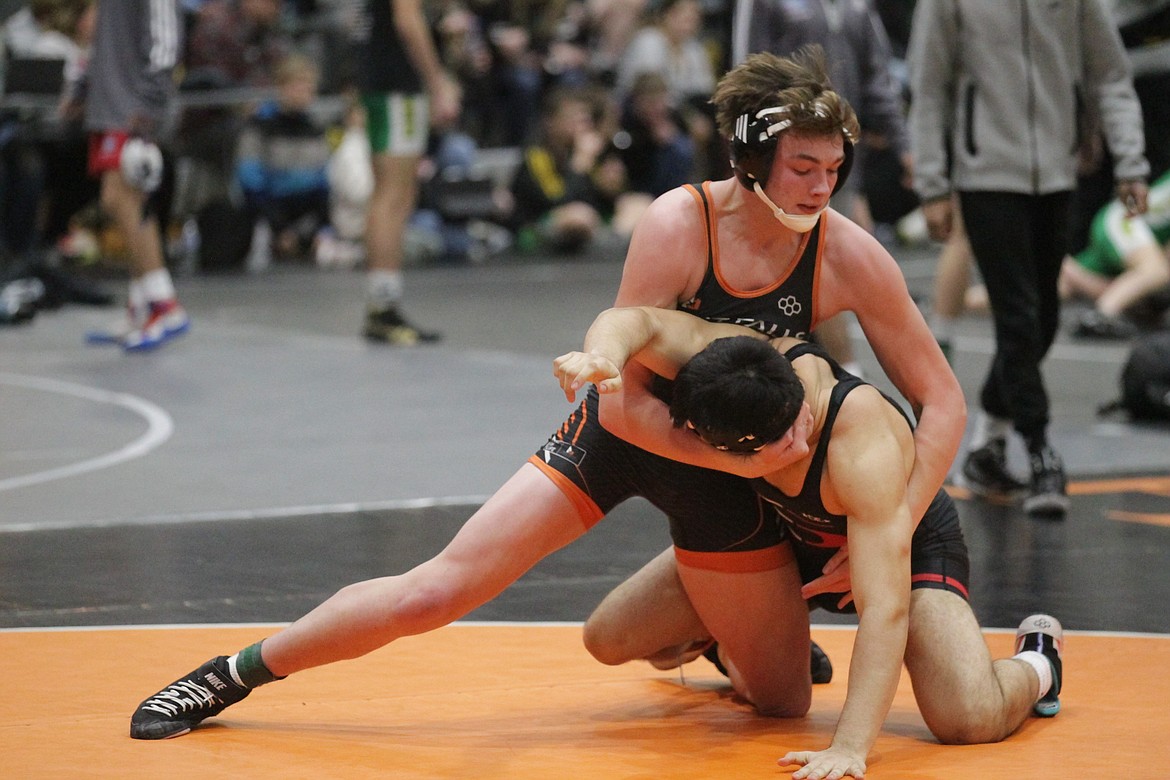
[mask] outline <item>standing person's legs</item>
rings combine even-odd
[[[1032,711],[1038,700],[1050,690],[1058,691],[1061,684],[1054,667],[1045,669],[1045,661],[1034,656],[1028,661],[1018,657],[993,660],[975,617],[966,601],[950,591],[934,589],[915,589],[911,595],[909,634],[905,662],[920,711],[928,727],[939,740],[948,744],[971,744],[997,742],[1012,734]],[[1047,678],[1041,688],[1041,671],[1046,672]]]
[[[1032,514],[1061,515],[1067,510],[1066,480],[1060,459],[1046,441],[1050,405],[1039,366],[1054,340],[1059,320],[1058,276],[1067,238],[1068,193],[1040,196],[990,192],[962,192],[960,198],[968,238],[988,291],[996,335],[996,352],[980,396],[984,415],[977,424],[972,452],[963,468],[969,483],[981,468],[990,474],[994,458],[1007,474],[1001,446],[1007,419],[1022,436],[1030,454],[1031,480],[1023,508]]]
[[[960,210],[967,242],[985,280],[996,333],[996,350],[981,392],[981,412],[976,421],[962,468],[964,484],[977,495],[997,500],[1015,499],[1027,490],[1027,485],[1012,474],[1006,464],[1006,441],[1016,419],[1012,401],[1027,388],[1038,386],[1043,394],[1038,368],[1039,340],[1038,310],[1035,276],[1028,253],[1032,244],[1027,213],[1022,213],[1027,197],[1001,193],[976,192],[959,194]],[[1003,384],[1014,379],[1015,394],[1010,394]],[[1047,423],[1045,411],[1040,427]],[[1022,372],[1028,376],[1016,376],[1015,371]]]
[[[149,208],[149,191],[157,187],[162,177],[162,156],[157,149],[139,139],[129,139],[120,134],[109,133],[96,135],[91,150],[90,170],[100,177],[100,202],[103,210],[111,217],[122,233],[127,244],[130,279],[129,304],[130,320],[125,331],[89,335],[89,341],[119,342],[128,352],[151,349],[189,330],[189,319],[179,304],[171,276],[165,265],[158,217]],[[142,182],[130,182],[125,172],[128,168],[139,173]],[[123,157],[129,154],[137,157],[129,163]]]
[[[953,362],[953,342],[955,323],[964,312],[966,293],[970,283],[972,254],[960,215],[954,222],[951,233],[939,254],[933,287],[932,306],[929,324],[933,333],[949,362]]]
[[[439,333],[420,330],[409,323],[399,312],[404,290],[402,270],[403,246],[407,223],[416,208],[418,196],[417,166],[425,150],[428,133],[428,102],[424,96],[396,94],[365,94],[362,99],[366,112],[366,130],[371,144],[374,184],[368,206],[365,237],[367,264],[367,310],[363,335],[372,341],[403,345],[435,341],[441,337]]]
[[[525,464],[471,517],[441,553],[404,574],[373,579],[347,586],[290,626],[232,656],[218,656],[144,701],[132,717],[131,737],[142,739],[159,739],[182,735],[200,722],[248,696],[252,688],[308,668],[364,655],[401,637],[427,632],[454,621],[497,595],[542,558],[584,534],[590,527],[575,504],[546,476],[530,464]]]

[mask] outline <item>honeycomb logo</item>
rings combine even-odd
[[[777,306],[780,311],[787,316],[793,316],[802,312],[802,305],[792,294],[777,301]]]

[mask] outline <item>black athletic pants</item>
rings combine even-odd
[[[1039,366],[1055,339],[1059,323],[1058,275],[1067,250],[1071,192],[1035,195],[1004,192],[968,191],[959,193],[962,215],[976,261],[987,288],[996,337],[996,352],[981,392],[981,407],[990,415],[1011,420],[1015,428],[1029,443],[1043,443],[1049,420],[1049,401]]]

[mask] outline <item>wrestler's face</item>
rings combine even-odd
[[[806,400],[802,405],[797,417],[793,424],[781,438],[767,445],[758,452],[768,457],[768,463],[773,465],[777,471],[786,467],[804,458],[809,452],[809,440],[812,430],[813,418],[810,406]]]
[[[815,214],[826,207],[838,179],[838,172],[845,160],[844,143],[839,134],[823,136],[793,135],[785,133],[780,136],[766,190],[768,197],[788,214],[799,215]]]
[[[767,458],[767,463],[777,471],[786,467],[806,456],[809,451],[808,441],[812,430],[813,418],[810,405],[805,400],[802,404],[795,421],[783,436],[770,442],[763,443],[757,446],[734,450],[736,453],[749,457],[759,456]],[[688,428],[707,444],[717,449],[728,451],[730,447],[718,445],[708,440],[688,421]]]

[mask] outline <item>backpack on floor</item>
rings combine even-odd
[[[1170,330],[1164,330],[1140,336],[1134,343],[1120,375],[1121,397],[1101,408],[1102,413],[1123,409],[1134,419],[1170,421]]]

